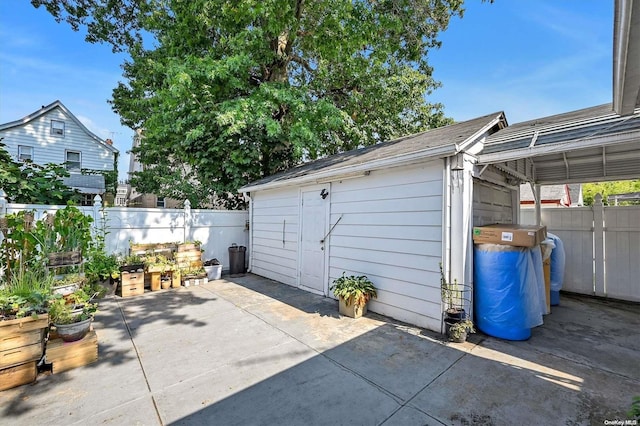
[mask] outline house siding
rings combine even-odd
[[[293,286],[297,286],[298,264],[299,228],[299,192],[297,187],[279,190],[259,191],[252,195],[252,232],[251,265],[253,273]]]
[[[333,182],[331,188],[331,207],[330,224],[340,221],[331,233],[329,245],[329,283],[343,274],[368,275],[378,290],[378,298],[370,303],[372,311],[434,330],[440,330],[441,314],[439,264],[442,260],[443,161],[437,160],[418,166],[376,171],[365,177]]]
[[[86,169],[105,170],[114,170],[114,153],[91,137],[58,107],[22,125],[5,130],[0,132],[0,137],[4,138],[3,142],[13,159],[18,159],[18,146],[33,146],[33,163],[43,165],[50,163],[62,164],[66,159],[65,154],[66,150],[81,152],[81,167]],[[63,121],[65,125],[65,137],[50,135],[51,120]]]

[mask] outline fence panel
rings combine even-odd
[[[248,247],[248,211],[232,211],[197,209],[192,210],[187,206],[183,209],[108,207],[103,209],[99,206],[77,207],[86,214],[94,218],[94,227],[99,228],[104,225],[107,235],[105,241],[107,253],[127,254],[130,242],[141,243],[150,243],[200,241],[204,250],[204,260],[216,258],[222,263],[224,271],[229,268],[228,247],[233,244]],[[37,221],[47,212],[53,212],[66,206],[51,205],[11,204],[6,202],[0,205],[0,214],[15,213],[22,210],[32,210]]]
[[[640,302],[640,206],[616,206],[604,208],[605,228],[604,244],[605,262],[605,278],[604,294],[609,297]]]

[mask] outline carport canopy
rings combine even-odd
[[[479,156],[481,172],[492,165],[511,175],[514,183],[527,181],[538,185],[636,179],[640,176],[640,0],[615,0],[613,50],[613,103],[524,122],[505,128],[490,136]]]
[[[489,166],[493,166],[512,176],[514,184],[518,182],[531,182],[539,185],[637,179],[640,177],[640,109],[636,109],[632,115],[622,116],[614,112],[611,103],[594,107],[524,122],[509,126],[489,136],[478,158],[481,173]]]

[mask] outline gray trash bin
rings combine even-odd
[[[245,260],[246,246],[238,246],[234,244],[228,248],[229,254],[230,275],[242,274],[245,273]]]

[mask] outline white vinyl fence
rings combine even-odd
[[[152,243],[201,241],[204,252],[204,260],[216,258],[222,263],[224,271],[229,269],[228,248],[233,244],[248,247],[248,211],[234,211],[199,209],[191,209],[187,201],[184,209],[110,207],[102,208],[99,198],[93,206],[77,206],[80,210],[94,219],[94,228],[98,228],[104,223],[106,231],[106,249],[108,253],[128,254],[130,242],[139,243]],[[46,212],[53,212],[66,206],[51,205],[10,204],[0,198],[0,215],[26,210],[34,211],[36,220],[42,218]]]
[[[594,295],[624,300],[640,302],[640,206],[603,206],[601,202],[596,201],[596,205],[589,207],[567,208],[546,208],[541,210],[541,223],[547,226],[548,231],[558,236],[563,242],[566,254],[566,264],[563,290],[584,294]],[[526,224],[535,224],[535,211],[531,209],[521,209],[521,223]]]

